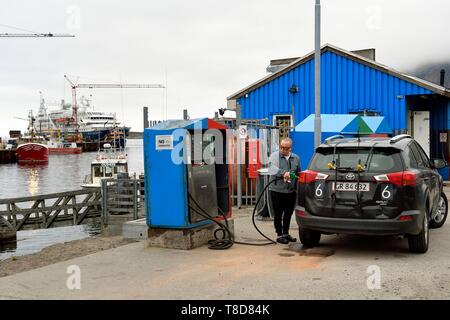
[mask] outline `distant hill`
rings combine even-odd
[[[422,65],[412,70],[405,73],[431,82],[440,85],[440,72],[442,68],[446,71],[445,76],[445,86],[450,89],[450,62],[446,63],[431,63]]]

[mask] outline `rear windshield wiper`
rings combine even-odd
[[[363,168],[364,170],[368,170],[370,166],[371,162],[373,158],[374,150],[374,148],[377,143],[376,141],[372,146],[370,150],[366,159],[366,161]]]

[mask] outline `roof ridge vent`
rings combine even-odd
[[[350,51],[353,53],[361,56],[367,59],[369,59],[373,61],[376,61],[375,56],[375,48],[368,48],[366,49],[356,50]]]

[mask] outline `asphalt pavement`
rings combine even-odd
[[[287,245],[249,246],[236,244],[229,250],[213,250],[203,247],[188,251],[148,247],[145,242],[138,242],[6,277],[0,279],[0,299],[450,299],[450,225],[448,221],[442,228],[430,230],[430,250],[425,254],[409,253],[407,239],[399,240],[393,237],[376,237],[337,235],[323,236],[319,247],[307,250],[298,243]],[[250,217],[250,210],[240,210],[235,217],[236,235],[239,240],[250,242],[264,242],[253,228]],[[257,221],[258,225],[267,235],[274,237],[272,221]],[[293,217],[290,234],[297,237],[298,230]]]

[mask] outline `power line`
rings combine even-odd
[[[25,29],[12,26],[4,24],[0,24],[0,26],[3,26],[4,27],[13,29],[21,31],[29,32],[35,34],[39,34],[40,32],[33,31]]]

